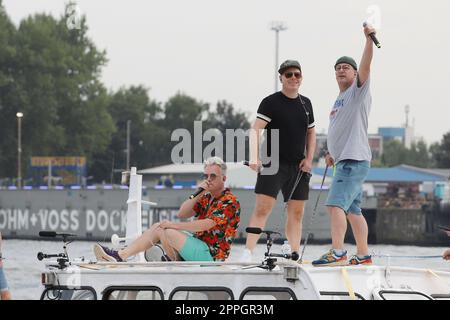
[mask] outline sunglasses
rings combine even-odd
[[[212,174],[207,175],[209,174],[203,174],[202,177],[204,180],[208,180],[210,179],[212,181],[216,179],[217,177],[218,176],[214,173],[210,173]]]
[[[293,76],[295,76],[295,78],[300,79],[301,77],[301,73],[299,72],[288,72],[284,73],[284,76],[288,79],[292,77]]]

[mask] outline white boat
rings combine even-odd
[[[270,252],[272,242],[268,235],[266,256],[261,258],[261,264],[228,262],[199,262],[177,261],[172,262],[150,261],[155,259],[143,254],[137,255],[133,261],[115,263],[109,262],[83,261],[68,258],[66,247],[70,235],[62,235],[65,241],[64,252],[58,255],[47,255],[40,253],[40,259],[57,257],[57,261],[47,261],[42,277],[43,290],[41,300],[90,300],[103,299],[126,300],[295,300],[342,300],[353,299],[376,300],[408,299],[419,300],[450,299],[450,271],[400,267],[388,265],[318,267],[283,258]],[[124,239],[113,235],[112,242],[115,246],[121,241],[128,243],[141,234],[141,207],[143,203],[141,196],[142,177],[136,173],[136,168],[131,169],[127,217],[127,230]],[[56,233],[46,233],[54,236]],[[158,250],[156,246],[153,252]]]

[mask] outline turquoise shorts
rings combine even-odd
[[[206,243],[199,239],[194,237],[191,233],[184,232],[187,235],[185,243],[181,249],[179,253],[182,258],[186,261],[214,261],[213,257],[212,257],[208,247]]]
[[[364,182],[368,174],[370,167],[370,161],[344,160],[337,162],[336,166],[335,175],[328,194],[326,205],[329,206],[339,207],[347,213],[359,215],[361,214],[361,205],[363,189],[362,188]]]

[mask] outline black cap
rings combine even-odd
[[[278,69],[279,74],[283,74],[285,70],[289,69],[290,68],[296,68],[300,70],[301,72],[301,67],[298,61],[294,60],[286,60],[280,65],[279,70]]]

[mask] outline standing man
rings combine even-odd
[[[272,210],[279,192],[281,190],[287,206],[286,236],[291,246],[293,252],[299,252],[301,237],[303,215],[305,202],[308,198],[310,174],[316,142],[315,128],[313,110],[311,102],[308,98],[299,94],[299,88],[303,79],[301,67],[298,61],[288,60],[282,63],[278,71],[280,80],[282,84],[282,90],[263,99],[257,111],[257,117],[252,128],[256,134],[250,136],[251,155],[250,167],[258,173],[257,181],[255,186],[256,200],[255,208],[249,222],[249,226],[263,228]],[[269,155],[275,148],[271,144],[278,143],[279,155],[274,158],[279,159],[278,169],[275,174],[264,174],[269,164],[261,164],[259,150],[261,133],[262,129],[268,129],[267,142],[267,150]],[[240,261],[251,261],[253,251],[260,235],[247,234],[246,247]],[[273,130],[278,130],[279,136],[279,141],[272,141],[270,135]],[[301,174],[301,178],[293,191],[296,180]],[[269,166],[275,166],[272,162]]]
[[[362,187],[370,168],[371,152],[368,141],[368,119],[372,101],[370,90],[370,67],[373,55],[373,43],[369,35],[375,31],[371,26],[365,26],[364,31],[366,42],[359,69],[354,59],[346,56],[339,58],[335,64],[335,74],[340,92],[330,114],[330,121],[327,142],[329,152],[326,157],[327,166],[335,166],[335,174],[326,203],[331,219],[331,226],[332,248],[320,258],[311,263],[316,266],[372,264],[372,259],[368,252],[368,228],[367,223],[361,211]],[[347,227],[347,218],[351,225],[358,251],[347,262],[347,252],[344,248],[344,239]]]
[[[10,300],[11,298],[11,294],[9,290],[5,274],[4,273],[2,257],[2,240],[1,231],[0,234],[0,300]]]

